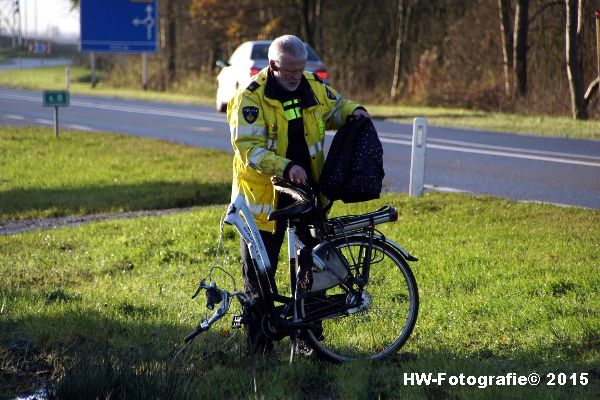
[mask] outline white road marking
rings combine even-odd
[[[13,99],[29,101],[36,102],[40,103],[41,106],[43,101],[42,101],[41,97],[34,97],[27,95],[4,94],[0,94],[0,97],[9,99]]]
[[[600,157],[566,153],[547,152],[540,150],[528,150],[524,149],[457,141],[452,141],[453,143],[448,145],[440,144],[436,144],[436,142],[446,142],[448,140],[432,138],[428,138],[426,146],[428,148],[459,152],[480,154],[525,159],[560,163],[585,166],[600,167]],[[381,136],[380,140],[385,143],[390,143],[411,146],[413,141],[402,138],[398,139]],[[591,161],[585,161],[580,159],[585,159]]]
[[[600,156],[583,155],[560,152],[553,152],[541,150],[531,150],[527,149],[510,147],[476,143],[472,142],[461,141],[429,137],[426,141],[433,143],[438,143],[451,145],[455,145],[461,147],[467,147],[509,151],[513,152],[516,151],[523,153],[536,154],[548,156],[569,157],[591,159],[600,161]],[[379,132],[380,137],[402,138],[400,140],[406,140],[410,144],[412,143],[412,139],[411,135]]]
[[[227,124],[226,116],[216,116],[212,114],[201,112],[196,112],[192,113],[184,111],[173,111],[157,108],[142,106],[138,106],[110,104],[78,100],[70,100],[70,106],[76,106],[97,109],[102,109],[123,112],[145,114],[159,116],[166,116],[196,120],[200,120]],[[26,95],[0,94],[0,97],[28,101],[42,104],[41,103],[41,99],[36,97]]]
[[[206,133],[215,133],[215,129],[210,127],[198,126],[196,127],[192,127],[191,130]]]
[[[82,125],[74,124],[66,124],[65,127],[68,128],[75,130],[88,131],[92,131],[94,130],[90,127]]]
[[[564,158],[556,157],[542,156],[530,155],[532,154],[518,153],[519,149],[515,149],[515,152],[498,151],[477,149],[460,148],[433,144],[431,145],[428,144],[427,147],[438,149],[461,152],[468,153],[472,153],[506,157],[524,159],[553,162],[558,163],[596,167],[600,167],[600,162],[588,161],[583,161]],[[576,156],[583,158],[582,156]]]
[[[456,188],[440,186],[425,184],[423,185],[424,189],[432,191],[442,192],[449,193],[463,193],[472,194],[473,192]]]
[[[79,101],[72,101],[71,104],[75,106],[86,107],[97,109],[103,109],[121,112],[126,112],[153,115],[174,117],[188,119],[222,123],[227,124],[226,116],[218,117],[207,113],[197,112],[192,113],[183,111],[171,111],[162,109],[146,107],[132,106],[101,104],[91,102]]]
[[[25,118],[25,117],[21,115],[10,114],[0,115],[1,119],[2,118],[18,120],[24,120]]]

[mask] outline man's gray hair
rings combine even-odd
[[[282,56],[285,55],[296,60],[301,60],[306,61],[308,56],[306,48],[302,40],[293,35],[286,35],[276,38],[269,47],[268,54],[268,59],[278,62],[280,61]]]

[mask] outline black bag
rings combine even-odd
[[[347,122],[337,131],[327,156],[319,182],[319,186],[322,193],[331,200],[341,200],[346,203],[361,202],[379,198],[381,193],[383,176],[385,175],[383,167],[383,149],[374,126],[370,118],[349,118]]]

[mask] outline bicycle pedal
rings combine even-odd
[[[234,315],[232,319],[232,323],[231,325],[232,329],[237,329],[241,328],[244,323],[245,323],[245,319],[243,315]]]

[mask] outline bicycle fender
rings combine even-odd
[[[415,257],[411,255],[411,254],[398,244],[382,236],[378,235],[377,235],[373,237],[375,237],[389,244],[397,250],[404,258],[407,261],[415,262],[419,259]]]

